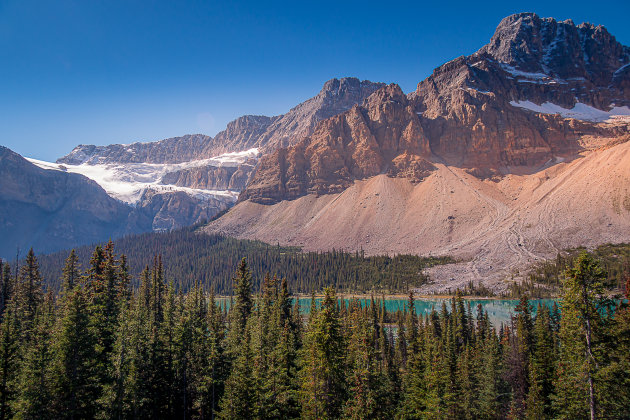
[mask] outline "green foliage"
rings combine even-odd
[[[557,255],[555,259],[546,260],[536,264],[532,267],[525,281],[519,284],[515,283],[510,285],[510,291],[506,296],[518,298],[525,294],[533,298],[542,298],[558,296],[562,293],[565,274],[566,269],[572,267],[581,254],[586,253],[598,261],[605,275],[602,279],[602,285],[606,290],[617,291],[626,291],[626,283],[630,276],[630,244],[621,244],[608,244],[602,245],[588,252],[583,248],[570,249]]]
[[[167,280],[172,280],[177,291],[187,292],[199,281],[206,292],[211,290],[220,295],[228,295],[233,293],[232,277],[236,266],[245,256],[252,276],[252,290],[259,291],[265,274],[286,279],[293,293],[308,293],[331,286],[340,291],[352,291],[405,292],[410,287],[418,287],[428,280],[423,273],[424,269],[433,265],[453,262],[447,257],[434,257],[424,258],[410,255],[382,256],[366,256],[361,252],[351,253],[339,251],[302,253],[298,248],[274,246],[257,241],[241,240],[215,235],[200,234],[189,228],[170,232],[135,235],[116,240],[115,244],[118,251],[131,257],[127,260],[128,272],[137,278],[146,265],[151,265],[155,255],[161,255],[165,268],[164,275]],[[40,257],[42,272],[48,286],[56,290],[60,289],[60,277],[68,252],[58,252]],[[86,246],[75,249],[78,262],[87,266],[94,247]]]
[[[588,254],[579,255],[564,275],[562,310],[538,308],[534,317],[528,297],[522,297],[509,324],[494,327],[480,305],[474,313],[459,294],[424,317],[415,313],[413,293],[404,311],[387,312],[383,302],[373,297],[366,304],[338,299],[333,288],[327,288],[319,305],[313,298],[310,315],[305,320],[291,301],[288,281],[268,274],[258,279],[245,259],[235,263],[236,271],[232,277],[234,296],[222,305],[196,281],[185,294],[166,281],[162,257],[156,255],[140,275],[134,291],[126,257],[115,255],[113,243],[95,249],[84,273],[80,271],[75,253],[67,258],[60,292],[43,294],[37,260],[31,252],[16,279],[10,268],[1,270],[8,297],[0,324],[0,418],[98,418],[285,419],[298,418],[399,419],[610,418],[630,417],[630,309],[626,303],[612,303],[604,294],[607,275],[598,261]]]

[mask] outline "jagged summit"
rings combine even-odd
[[[317,95],[297,105],[285,114],[272,117],[265,117],[243,116],[228,124],[226,129],[216,135],[203,151],[203,155],[209,155],[258,148],[264,153],[272,152],[278,148],[293,145],[312,133],[317,123],[346,111],[355,105],[360,104],[371,94],[386,84],[373,82],[350,77],[345,77],[340,79],[334,78],[327,81]]]
[[[622,45],[603,26],[586,23],[575,25],[572,20],[558,21],[552,18],[541,18],[534,13],[521,13],[506,17],[501,21],[489,43],[478,52],[487,54],[499,62],[512,66],[516,69],[532,73],[541,73],[565,79],[578,78],[586,78],[597,84],[610,82],[615,72],[630,62],[630,48]]]
[[[560,156],[569,156],[581,149],[579,139],[585,136],[615,137],[628,135],[626,126],[600,124],[616,117],[628,118],[630,111],[629,73],[625,69],[630,60],[627,47],[620,44],[603,27],[539,17],[531,12],[509,16],[502,20],[489,43],[474,54],[457,58],[439,67],[410,94],[406,96],[395,84],[376,90],[358,105],[332,118],[322,120],[302,137],[272,144],[291,147],[265,156],[240,199],[271,203],[310,194],[334,193],[345,189],[355,181],[379,174],[407,178],[414,182],[420,182],[435,163],[455,165],[481,177],[501,176],[520,168],[536,168]],[[356,100],[363,84],[372,89],[374,84],[353,79],[334,79],[326,83],[321,93],[295,108],[283,118],[318,107],[324,109],[325,97],[336,92],[355,92],[351,97]]]

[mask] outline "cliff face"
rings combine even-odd
[[[418,181],[431,171],[432,163],[444,163],[464,168],[474,174],[484,177],[509,173],[517,168],[536,168],[558,157],[565,157],[580,150],[580,140],[586,136],[607,138],[623,136],[628,133],[627,125],[605,123],[610,111],[630,115],[630,89],[630,49],[620,44],[602,27],[589,24],[574,25],[571,21],[562,22],[527,13],[507,17],[500,23],[490,43],[471,56],[458,58],[439,67],[407,97],[394,85],[382,88],[368,97],[361,105],[319,123],[312,133],[293,146],[280,149],[262,159],[256,172],[240,199],[264,203],[273,203],[311,193],[322,194],[342,191],[354,181],[383,173]]]
[[[413,107],[398,85],[389,85],[372,94],[362,106],[355,106],[349,111],[321,122],[312,134],[296,145],[278,150],[262,159],[254,177],[246,189],[241,193],[240,200],[250,199],[262,203],[271,203],[286,199],[292,199],[310,193],[323,194],[343,191],[356,179],[387,173],[393,176],[405,176],[419,182],[433,166],[424,158],[430,155],[429,145]]]
[[[385,85],[355,78],[335,78],[326,82],[318,94],[293,108],[285,114],[273,117],[253,116],[247,115],[230,122],[225,130],[217,134],[213,140],[207,143],[201,154],[205,156],[215,156],[222,153],[239,151],[257,148],[264,153],[271,153],[279,148],[294,145],[306,136],[312,133],[317,123],[351,109],[354,105],[362,103],[369,95]]]
[[[217,166],[209,165],[183,169],[167,173],[162,177],[161,184],[168,185],[173,185],[195,189],[212,190],[223,190],[240,191],[244,189],[250,177],[257,162],[254,158],[236,166]]]

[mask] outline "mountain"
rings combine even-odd
[[[233,205],[240,191],[245,188],[257,163],[258,155],[295,142],[311,133],[318,122],[349,109],[366,98],[384,85],[354,78],[330,79],[316,96],[300,104],[283,115],[272,117],[245,115],[229,123],[225,129],[213,138],[199,134],[172,138],[149,143],[115,144],[105,146],[79,145],[67,155],[57,160],[56,164],[31,160],[35,164],[48,169],[63,170],[82,174],[96,181],[113,197],[134,207],[132,218],[141,219],[155,230],[165,230],[190,225],[210,218]]]
[[[14,257],[18,246],[23,253],[32,245],[39,253],[86,244],[132,232],[138,232],[149,229],[139,218],[136,224],[130,223],[129,216],[131,208],[112,198],[95,182],[81,175],[77,174],[41,169],[7,148],[0,146],[0,235],[2,239],[0,246],[0,256],[7,258]]]
[[[396,84],[383,87],[349,110],[322,121],[299,142],[264,155],[236,207],[208,226],[205,231],[302,246],[308,249],[363,249],[370,253],[449,254],[470,262],[435,269],[436,288],[444,289],[455,282],[488,281],[493,288],[504,287],[512,268],[540,258],[551,257],[562,247],[630,240],[630,207],[625,207],[630,171],[627,161],[630,115],[630,49],[617,42],[603,27],[539,17],[531,12],[505,17],[488,44],[470,56],[460,57],[441,66],[406,96]]]

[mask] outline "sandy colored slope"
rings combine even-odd
[[[381,175],[357,182],[342,193],[317,197],[312,195],[267,206],[246,201],[239,204],[224,216],[207,227],[208,232],[218,232],[244,238],[256,238],[267,242],[302,246],[305,250],[363,249],[368,253],[411,253],[423,255],[451,255],[464,262],[434,269],[431,273],[435,283],[428,288],[437,291],[459,286],[470,280],[481,281],[499,290],[537,259],[555,257],[557,250],[581,245],[594,246],[602,243],[630,241],[630,141],[605,149],[585,152],[570,161],[557,163],[529,174],[504,176],[500,181],[481,180],[460,169],[437,164],[438,169],[418,185]]]

